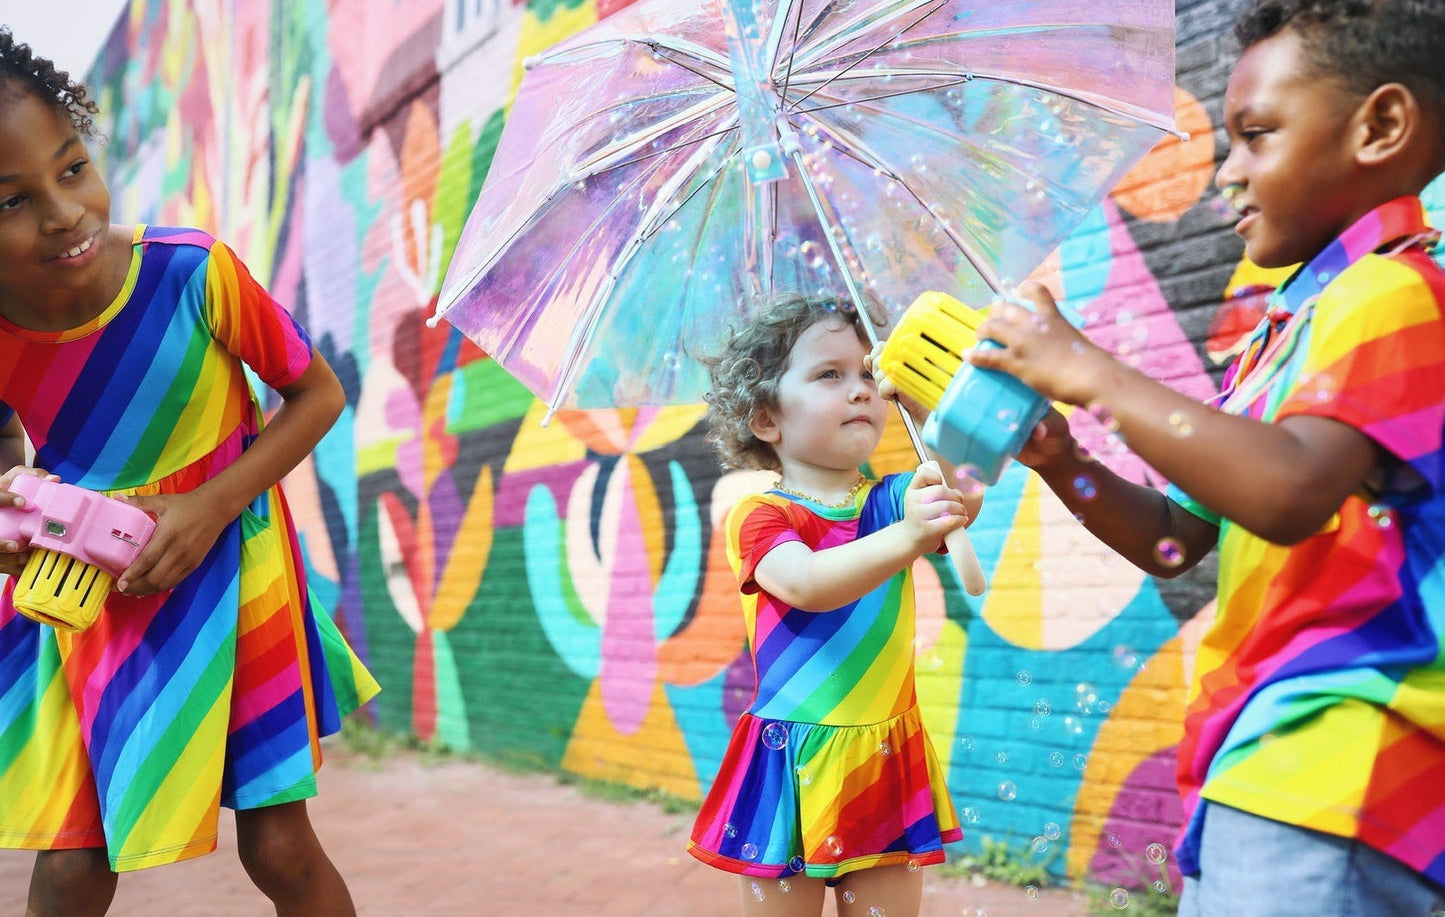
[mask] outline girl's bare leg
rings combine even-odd
[[[822,911],[826,886],[823,879],[805,877],[800,875],[784,879],[740,876],[741,905],[743,917],[819,917]]]
[[[105,914],[113,899],[117,884],[117,874],[110,869],[104,847],[41,851],[37,854],[29,888],[26,917],[98,917]]]
[[[911,870],[902,865],[869,868],[846,874],[835,889],[838,917],[861,917],[870,914],[870,908],[880,908],[885,917],[917,917],[921,907],[923,876],[921,868]]]
[[[355,909],[345,882],[322,848],[309,820],[303,800],[274,806],[235,812],[240,860],[252,881],[274,904],[278,917],[354,917]]]

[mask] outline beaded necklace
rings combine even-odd
[[[843,499],[835,503],[828,503],[820,500],[810,494],[783,487],[780,479],[778,483],[774,485],[773,490],[786,494],[804,499],[826,508],[841,508],[851,505],[855,500],[858,494],[868,483],[868,479],[860,473],[857,479]]]

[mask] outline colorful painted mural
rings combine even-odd
[[[346,414],[289,483],[314,581],[386,691],[369,709],[379,727],[486,754],[698,798],[716,772],[731,724],[749,700],[751,671],[719,526],[737,496],[769,483],[769,475],[720,474],[702,439],[701,407],[561,413],[545,428],[533,397],[454,331],[425,327],[453,248],[491,160],[525,57],[628,4],[619,0],[132,0],[93,73],[110,144],[103,150],[119,220],[198,225],[227,240],[310,331],[348,390]],[[973,538],[994,587],[979,600],[961,593],[946,563],[920,561],[918,667],[921,702],[967,830],[966,849],[992,836],[1059,871],[1125,884],[1157,880],[1180,815],[1171,775],[1185,688],[1198,637],[1212,613],[1213,570],[1208,564],[1173,582],[1147,578],[1091,538],[1039,481],[1014,466],[991,492]],[[1277,275],[1250,267],[1221,219],[1211,174],[1223,147],[1216,121],[1230,54],[1218,33],[1227,0],[1181,0],[1177,119],[1192,139],[1162,143],[1073,234],[1038,274],[1086,316],[1088,334],[1136,366],[1197,398],[1209,397]],[[1072,418],[1081,441],[1114,470],[1155,485],[1159,478],[1085,411]],[[906,439],[891,430],[878,470],[907,465]],[[1445,188],[1435,186],[1430,201],[1445,212]]]

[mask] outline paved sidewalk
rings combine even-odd
[[[436,760],[402,752],[374,761],[328,745],[328,760],[320,775],[320,796],[310,802],[311,817],[327,850],[347,880],[361,915],[381,917],[504,915],[520,917],[571,915],[630,917],[734,917],[739,913],[737,880],[692,860],[683,850],[692,816],[666,814],[653,803],[600,801],[545,774],[513,774],[474,761]],[[235,856],[234,820],[223,810],[219,851],[206,857],[122,876],[111,916],[196,915],[200,917],[260,917],[273,911],[249,882]],[[922,917],[1031,917],[1082,917],[1087,911],[1083,895],[1051,890],[1030,901],[1019,888],[943,878],[927,870]],[[0,850],[0,915],[22,914],[32,854]]]

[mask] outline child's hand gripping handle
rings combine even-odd
[[[969,537],[963,527],[954,529],[944,536],[944,543],[964,589],[970,595],[980,595],[987,589],[987,581],[976,553]],[[930,465],[943,477],[942,472],[937,462],[926,462]]]

